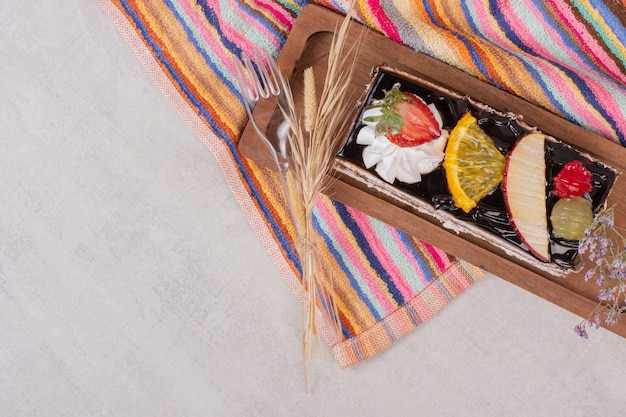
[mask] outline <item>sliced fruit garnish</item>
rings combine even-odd
[[[375,130],[377,134],[384,134],[393,143],[402,147],[410,147],[429,142],[441,136],[441,128],[430,108],[421,98],[414,94],[400,91],[398,85],[394,85],[391,90],[385,92],[385,97],[375,103],[373,107],[380,107],[381,114],[365,120],[377,123]]]
[[[553,193],[560,198],[570,198],[582,196],[593,189],[593,183],[592,185],[593,175],[579,160],[573,160],[566,163],[559,172],[553,179],[554,188],[553,189]]]
[[[538,133],[531,133],[521,138],[509,154],[504,176],[503,189],[507,209],[512,224],[523,242],[528,246],[529,250],[542,260],[548,261],[550,257],[549,248],[549,237],[546,207],[546,173],[545,150],[545,135]]]
[[[468,213],[479,201],[501,183],[506,159],[495,146],[493,140],[478,126],[477,121],[470,113],[466,113],[452,130],[447,145],[443,164],[446,174],[447,182],[455,205]]]
[[[583,197],[574,197],[572,198],[563,198],[558,200],[553,207],[551,212],[550,219],[552,225],[552,229],[555,236],[570,240],[579,240],[583,238],[587,227],[593,222],[593,211],[591,202]]]

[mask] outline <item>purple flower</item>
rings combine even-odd
[[[593,323],[592,323],[596,329],[599,329],[600,327],[600,323],[601,319],[600,316],[600,312],[598,311],[597,310],[594,316]]]
[[[607,311],[605,318],[605,323],[610,326],[618,323],[619,319],[618,311],[614,310],[615,309],[611,309]]]
[[[575,326],[574,330],[576,334],[580,337],[584,339],[588,339],[588,334],[583,324],[578,324],[580,325]]]
[[[590,255],[590,259],[593,260],[593,256],[595,256],[595,249],[597,245],[598,241],[598,239],[596,236],[592,235],[587,239],[585,241],[584,247],[584,251],[582,252],[588,252]]]
[[[596,222],[599,223],[604,224],[609,227],[613,227],[614,225],[614,221],[613,214],[604,212],[605,213],[599,214],[596,218]]]
[[[602,273],[600,273],[597,278],[595,282],[596,285],[601,286],[603,285],[605,281],[604,274]]]
[[[610,246],[610,242],[608,239],[604,238],[599,240],[600,245],[598,253],[602,256],[606,255],[607,251]]]
[[[606,287],[601,290],[600,291],[597,298],[601,301],[606,301],[611,300],[616,289],[615,287]]]
[[[590,232],[588,228],[585,232],[585,237],[579,241],[579,247],[578,249],[580,253],[585,253],[587,250],[589,246],[592,239],[592,237],[588,235]]]
[[[585,231],[585,236],[579,243],[579,253],[587,255],[581,262],[581,267],[587,262],[592,262],[591,268],[584,275],[584,281],[588,282],[591,278],[595,278],[595,284],[601,287],[597,295],[598,302],[597,306],[592,312],[587,319],[583,320],[574,330],[582,338],[588,339],[587,327],[599,328],[603,319],[605,325],[614,325],[619,322],[621,313],[626,311],[626,239],[625,228],[616,227],[614,221],[613,206],[605,209],[596,215],[594,221]],[[606,312],[601,314],[601,310]]]
[[[619,258],[615,258],[610,265],[610,280],[618,280],[626,278],[626,264],[624,259]]]

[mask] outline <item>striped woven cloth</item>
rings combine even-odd
[[[374,30],[543,107],[614,142],[626,144],[626,38],[624,5],[618,0],[593,1],[537,0],[464,0],[459,4],[445,0],[356,0],[356,18]],[[234,193],[254,229],[298,299],[304,299],[299,279],[300,264],[295,252],[294,233],[284,211],[276,178],[239,154],[236,144],[247,122],[231,58],[263,46],[277,58],[302,8],[310,2],[303,0],[97,0],[125,37],[165,95],[216,156]],[[341,203],[321,196],[314,215],[320,245],[334,277],[344,340],[330,346],[341,368],[373,356],[438,312],[482,276],[482,270]],[[314,1],[344,14],[348,0]]]

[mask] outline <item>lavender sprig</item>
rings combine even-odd
[[[586,229],[584,238],[579,242],[579,254],[586,255],[586,260],[582,263],[589,262],[593,265],[585,274],[584,278],[585,282],[594,279],[597,286],[601,287],[598,294],[598,303],[592,312],[573,329],[582,338],[588,339],[587,326],[598,328],[603,324],[610,326],[618,324],[622,313],[626,312],[626,239],[624,235],[625,229],[614,224],[614,205],[597,214],[592,224]]]

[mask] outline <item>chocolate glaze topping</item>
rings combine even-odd
[[[442,116],[444,129],[451,130],[465,112],[470,112],[477,120],[479,125],[493,140],[497,148],[506,156],[520,138],[530,132],[537,130],[518,122],[514,115],[503,114],[471,99],[427,83],[406,79],[392,72],[377,68],[373,72],[373,80],[368,93],[361,107],[361,112],[375,100],[384,97],[384,90],[390,90],[395,83],[399,83],[402,91],[410,92],[419,96],[428,104],[433,103]],[[477,206],[468,213],[454,206],[447,184],[443,167],[440,165],[434,172],[422,176],[422,181],[416,184],[407,184],[396,180],[393,186],[421,199],[438,209],[450,212],[458,219],[482,228],[532,254],[521,240],[510,222],[501,188],[497,187],[480,201]],[[616,176],[614,171],[601,163],[594,161],[557,139],[552,140],[548,137],[546,141],[546,203],[548,218],[551,209],[558,199],[550,192],[553,186],[552,180],[566,162],[577,159],[593,174],[593,189],[587,196],[592,202],[594,210],[599,209],[605,202]],[[550,245],[551,261],[564,269],[575,268],[579,242],[558,238],[551,234]],[[360,113],[358,119],[345,144],[338,156],[365,170],[362,158],[363,146],[356,143],[356,138],[362,126]],[[374,166],[369,171],[375,175]]]

